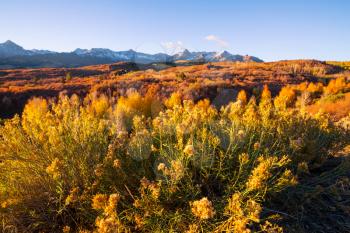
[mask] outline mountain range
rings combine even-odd
[[[75,67],[87,65],[92,65],[110,63],[123,61],[126,62],[133,62],[141,64],[160,63],[172,63],[180,61],[199,62],[235,61],[247,61],[262,62],[262,60],[253,56],[234,55],[226,51],[220,52],[191,52],[186,49],[184,51],[171,55],[165,53],[149,54],[133,51],[135,50],[119,51],[115,51],[103,48],[81,49],[79,48],[71,52],[57,52],[46,50],[39,50],[35,49],[31,50],[27,50],[13,42],[9,40],[3,43],[0,43],[0,69],[23,68],[56,67]]]

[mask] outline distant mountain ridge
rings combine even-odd
[[[71,52],[63,52],[63,53],[46,50],[27,50],[13,42],[9,40],[3,43],[0,43],[0,68],[4,69],[9,68],[46,67],[73,67],[87,65],[91,65],[124,61],[127,62],[133,62],[143,64],[155,63],[174,62],[179,61],[204,62],[231,61],[247,61],[262,62],[262,60],[256,57],[252,56],[233,55],[227,51],[217,52],[191,52],[186,49],[184,51],[171,55],[164,53],[150,54],[138,52],[133,50],[121,51],[114,51],[109,49],[101,48],[83,49],[79,48]]]
[[[51,51],[45,50],[39,50],[35,49],[31,50],[25,50],[24,48],[9,40],[5,41],[7,42],[1,43],[0,44],[0,57],[22,56],[26,56],[27,55],[29,56],[34,55],[45,54],[49,54],[56,53]]]

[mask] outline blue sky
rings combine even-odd
[[[173,53],[183,48],[187,48],[192,51],[216,51],[227,50],[232,53],[245,54],[257,56],[267,61],[284,59],[311,58],[323,60],[350,60],[350,0],[265,0],[219,0],[215,1],[205,0],[179,0],[175,1],[141,0],[126,1],[104,0],[0,0],[0,42],[10,39],[28,49],[34,48],[61,51],[71,51],[78,47],[82,48],[103,47],[115,50],[125,50],[130,49],[150,53],[164,52]]]

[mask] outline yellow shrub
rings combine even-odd
[[[265,87],[258,107],[253,96],[245,106],[237,102],[231,103],[220,111],[216,110],[208,100],[180,102],[178,97],[171,97],[168,103],[169,108],[154,116],[151,107],[157,100],[152,90],[143,97],[135,92],[118,99],[116,105],[113,99],[103,96],[90,96],[82,102],[77,96],[61,96],[56,102],[36,99],[28,103],[22,116],[7,120],[0,127],[0,214],[7,214],[14,225],[19,222],[22,231],[35,231],[58,232],[68,225],[70,231],[86,228],[99,232],[161,232],[165,230],[177,232],[193,231],[212,232],[246,232],[280,228],[274,223],[268,223],[272,218],[268,212],[262,211],[279,194],[287,188],[297,184],[296,172],[301,164],[311,170],[322,163],[334,146],[345,144],[344,131],[329,123],[328,118],[308,116],[297,109],[284,109],[291,105],[295,94],[292,88],[282,90],[274,107],[269,90]]]
[[[330,81],[328,85],[325,87],[324,92],[326,95],[331,94],[338,94],[336,93],[344,92],[348,90],[348,87],[346,82],[345,77],[340,77],[335,79],[334,79]]]
[[[271,93],[267,85],[264,85],[263,92],[262,90],[261,98],[262,100],[266,100],[267,98],[267,100],[271,99],[272,95],[271,97]]]
[[[160,102],[150,96],[142,97],[138,92],[132,91],[125,97],[121,97],[119,98],[115,107],[114,114],[117,120],[118,124],[118,130],[124,130],[131,131],[132,121],[135,116],[144,116],[148,117],[152,116],[152,113],[155,114],[160,110]],[[154,113],[153,110],[157,110]]]
[[[296,98],[296,94],[294,90],[290,87],[283,87],[280,92],[278,96],[274,99],[274,103],[277,108],[284,109],[288,107],[292,107]]]
[[[182,101],[182,98],[180,93],[179,92],[176,92],[172,93],[172,94],[169,99],[165,100],[165,106],[170,109],[178,105],[181,105]]]
[[[242,90],[238,93],[237,100],[242,101],[240,102],[244,105],[246,105],[248,101],[246,92],[243,90]]]
[[[306,90],[311,93],[320,92],[322,92],[324,87],[323,88],[323,84],[318,82],[319,83],[311,83],[313,82],[309,83],[309,85],[308,85]]]

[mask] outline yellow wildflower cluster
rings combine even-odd
[[[105,194],[97,194],[93,197],[92,202],[92,208],[96,210],[104,209],[107,205],[108,201],[108,196]]]
[[[247,153],[243,153],[239,155],[239,161],[241,166],[247,164],[249,161],[249,155]]]
[[[188,227],[190,228],[185,232],[188,233],[196,233],[200,232],[199,227],[197,224],[192,224]]]
[[[242,193],[234,193],[229,200],[226,209],[226,214],[230,216],[230,218],[221,224],[217,229],[217,231],[230,231],[242,233],[248,233],[252,231],[247,227],[251,222],[260,223],[260,214],[262,210],[262,206],[252,199],[244,200]]]
[[[109,196],[105,194],[96,194],[93,198],[92,203],[92,207],[96,210],[103,210],[103,216],[101,216],[97,218],[95,223],[97,230],[98,233],[104,233],[125,232],[129,232],[128,228],[127,228],[121,223],[116,211],[116,208],[118,203],[120,199],[120,194],[116,193],[114,193],[110,195]]]
[[[229,199],[229,203],[226,210],[229,214],[235,218],[240,219],[246,218],[248,220],[243,222],[251,221],[258,222],[260,221],[260,214],[262,210],[262,206],[253,200],[251,198],[244,202],[243,198],[241,194],[240,193],[236,193],[232,195],[233,196]],[[246,206],[241,205],[244,203],[245,205]],[[240,228],[242,227],[240,224]]]
[[[291,161],[284,155],[280,160],[276,157],[270,157],[262,156],[258,158],[259,163],[253,170],[247,181],[246,185],[248,190],[251,191],[264,190],[268,185],[268,180],[273,176],[272,169],[279,167],[283,167]],[[291,185],[296,183],[295,178],[289,170],[286,170],[277,182],[277,186],[285,187],[282,184],[287,184]]]
[[[154,199],[158,199],[158,198],[160,195],[161,188],[159,183],[149,181],[147,178],[143,177],[140,182],[141,184],[141,186],[145,191],[146,189],[150,191],[152,196]]]
[[[162,172],[165,175],[171,178],[170,179],[170,180],[175,183],[181,180],[185,174],[185,169],[182,162],[177,160],[173,160],[175,161],[171,161],[170,168],[167,167],[164,163],[160,163],[157,168],[157,170]]]
[[[52,176],[54,180],[60,179],[62,174],[61,171],[62,173],[62,165],[63,165],[58,158],[55,158],[50,165],[46,168],[46,172]]]
[[[152,141],[152,137],[148,130],[144,129],[137,131],[136,132],[131,138],[129,142],[128,149],[128,154],[134,158],[135,159],[139,160],[143,160],[147,159],[150,155],[152,151],[152,147],[153,143]]]
[[[97,233],[107,233],[124,232],[130,232],[128,228],[124,227],[120,222],[119,220],[112,217],[107,217],[105,218],[98,218],[96,221],[96,223]]]
[[[71,230],[72,229],[68,226],[64,226],[62,230],[63,233],[69,233]]]
[[[113,162],[113,167],[117,169],[120,169],[121,167],[121,163],[120,159],[115,159]]]
[[[247,182],[247,189],[250,190],[258,190],[263,188],[267,185],[266,183],[268,179],[272,176],[271,169],[274,164],[275,161],[276,163],[276,158],[271,157],[273,158],[261,159],[259,165],[255,168],[254,169]]]
[[[211,201],[210,201],[205,197],[199,200],[191,202],[190,204],[192,213],[197,217],[204,220],[209,219],[214,217],[215,213],[215,211]]]
[[[184,153],[189,156],[193,156],[195,152],[194,146],[190,144],[188,144],[184,149]]]
[[[158,171],[162,171],[165,172],[167,168],[165,164],[164,163],[160,163],[157,168]]]
[[[79,189],[76,187],[71,190],[70,191],[70,192],[65,201],[65,205],[68,205],[73,204],[78,201],[79,195]]]

